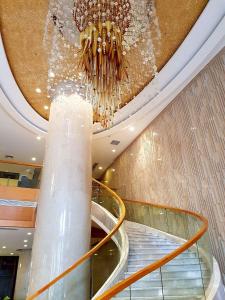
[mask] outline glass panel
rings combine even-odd
[[[133,236],[130,240],[130,253],[128,265],[128,272],[124,275],[127,277],[142,269],[148,265],[152,264],[159,259],[177,249],[188,240],[192,238],[203,226],[203,222],[194,215],[167,208],[165,209],[153,205],[141,204],[129,201],[125,201],[126,211],[126,219],[130,221],[145,225],[151,227],[151,234],[146,228],[141,231],[140,226],[133,229]],[[184,298],[185,296],[195,299],[205,299],[205,291],[208,285],[211,274],[212,264],[212,258],[206,233],[198,242],[163,266],[135,282],[130,287],[130,294],[131,299],[139,299],[147,297],[159,300]],[[127,299],[128,287],[123,291],[114,298],[125,297],[122,299]],[[160,230],[160,232],[154,231],[154,229]],[[143,232],[147,236],[142,236]]]
[[[109,277],[119,262],[120,256],[119,250],[113,241],[110,241],[104,245],[92,256],[91,263],[91,271],[92,277],[91,275],[92,287],[92,295],[93,297],[102,286]]]
[[[168,233],[172,233],[171,234],[179,237],[186,240],[189,238],[188,223],[188,218],[186,214],[184,213],[177,213],[176,211],[172,211],[168,209],[167,210],[167,217],[168,229]]]
[[[77,299],[86,294],[86,299],[91,299],[95,293],[99,290],[112,273],[120,260],[120,252],[117,245],[111,240],[100,248],[91,258],[87,260],[68,274],[61,280],[57,282],[50,288],[39,296],[37,299],[40,300],[52,299],[56,300],[69,299]],[[112,194],[96,183],[94,183],[92,189],[92,200],[111,212],[114,216],[119,217],[121,212],[119,202]],[[122,248],[122,239],[118,231],[114,236],[117,240],[117,244]],[[108,225],[112,225],[111,229],[115,227],[115,223],[105,220]],[[53,278],[44,279],[45,284]],[[60,274],[64,271],[59,267],[58,274]],[[103,214],[101,222],[104,221],[105,216]],[[42,286],[36,288],[36,290]]]
[[[114,197],[107,191],[102,188],[98,187],[99,186],[94,185],[94,190],[92,198],[92,200],[100,205],[110,212],[112,215],[118,218],[120,214],[120,206],[117,199]]]
[[[206,290],[209,284],[211,276],[213,272],[213,258],[211,254],[211,250],[210,245],[208,231],[196,244],[198,251],[198,255],[200,260],[201,266],[200,264],[201,268],[202,278],[205,291]]]

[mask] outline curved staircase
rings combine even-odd
[[[90,295],[91,300],[106,300],[110,299],[127,300],[184,300],[205,299],[210,300],[215,298],[209,297],[208,288],[212,279],[213,269],[213,258],[210,252],[207,234],[208,222],[204,217],[196,213],[171,207],[136,201],[121,200],[117,194],[101,183],[94,180],[92,199],[97,215],[93,216],[96,222],[101,219],[100,224],[107,234],[105,238],[64,272],[43,287],[33,295],[29,296],[26,300],[38,299],[59,300],[50,298],[48,290],[63,279],[66,280],[66,276],[83,263],[98,253],[98,249],[103,246],[112,238],[117,245],[120,257],[118,265],[98,291]],[[92,271],[92,281],[97,280]],[[81,296],[78,300],[84,300]]]
[[[48,282],[33,294],[28,296],[27,300],[39,299],[48,300],[75,300],[66,294],[63,299],[51,296],[55,286],[66,289],[68,276],[73,276],[76,290],[76,271],[81,265],[91,261],[101,247],[101,252],[109,241],[113,240],[118,250],[119,258],[117,266],[108,277],[99,290],[90,293],[90,299],[84,299],[81,294],[79,300],[106,300],[110,299],[131,300],[192,300],[196,299],[215,300],[224,300],[225,296],[221,283],[221,278],[218,266],[210,251],[209,242],[207,233],[208,223],[206,219],[197,213],[172,207],[145,202],[126,200],[122,201],[120,197],[107,186],[93,179],[92,202],[92,218],[107,234],[101,241],[87,252],[77,261],[62,273]],[[97,279],[91,269],[92,282]],[[21,162],[14,162],[14,164],[27,165]],[[22,201],[19,206],[24,206]],[[216,297],[217,293],[221,296]],[[31,211],[34,216],[35,212]]]
[[[198,255],[197,249],[194,249],[185,251],[162,268],[155,271],[136,282],[113,298],[113,299],[124,300],[167,300],[188,300],[201,299],[204,292],[203,286],[208,284],[209,280],[209,271],[206,263]],[[123,276],[128,277],[146,266],[151,264],[177,248],[183,243],[175,237],[166,235],[162,232],[158,232],[154,231],[149,227],[133,222],[125,221],[125,226],[128,236],[130,245],[129,250],[128,264],[127,271]],[[204,277],[201,276],[203,271]]]

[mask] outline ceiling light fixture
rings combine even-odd
[[[35,91],[40,94],[42,92],[40,88],[36,88]]]
[[[6,246],[2,246],[3,249],[6,249]]]
[[[41,136],[37,136],[36,138],[37,140],[41,140]]]
[[[115,170],[116,169],[112,168],[112,172],[115,172]]]
[[[29,240],[24,240],[24,243],[27,243],[28,241]]]
[[[101,170],[104,168],[101,166],[99,166],[98,169]]]
[[[115,154],[116,150],[117,149],[112,149],[112,153],[113,151]]]
[[[135,127],[131,126],[130,125],[129,129],[132,133],[135,129]]]
[[[30,232],[28,232],[27,235],[32,235],[32,233]]]
[[[49,106],[48,105],[44,105],[44,109],[47,110],[49,109]]]
[[[52,21],[57,30],[47,30],[47,33],[53,41],[63,37],[64,47],[66,51],[61,52],[57,47],[49,49],[49,67],[47,89],[50,96],[63,73],[66,79],[75,80],[81,96],[92,103],[94,111],[99,117],[99,121],[104,128],[108,127],[112,125],[114,114],[123,106],[121,105],[130,101],[122,101],[124,91],[132,89],[133,84],[139,84],[136,76],[133,75],[137,73],[136,64],[141,73],[141,64],[154,78],[157,74],[157,70],[155,54],[155,48],[159,48],[158,44],[161,36],[154,0],[139,1],[129,0],[95,0],[91,1],[87,0],[75,0],[71,1],[59,0],[50,1],[48,16],[46,22],[47,26]],[[79,66],[75,75],[71,70],[71,64],[68,64],[68,57],[75,57],[74,62]],[[56,77],[51,77],[52,71]],[[141,77],[140,83],[144,80]],[[49,43],[50,48],[53,43]],[[132,60],[136,60],[134,65]],[[66,63],[62,63],[64,59]]]
[[[36,157],[32,157],[31,159],[32,161],[36,161]]]
[[[12,253],[11,251],[10,255],[14,255],[13,251]]]
[[[23,246],[26,248],[29,246],[26,244]]]

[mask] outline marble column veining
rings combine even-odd
[[[90,104],[84,101],[77,95],[72,94],[70,95],[60,95],[56,97],[51,106],[48,136],[42,178],[40,196],[38,203],[36,230],[34,240],[32,254],[31,277],[29,287],[29,296],[65,270],[86,252],[90,249],[90,231],[91,225],[90,218],[91,184],[91,150],[92,128],[92,108]],[[89,267],[87,263],[80,267],[78,271],[74,271],[69,275],[51,288],[37,299],[51,300],[74,299],[84,300],[89,299]]]
[[[19,253],[19,260],[17,274],[16,279],[16,283],[14,295],[14,300],[24,300],[26,297],[27,292],[28,288],[29,278],[30,273],[31,255],[31,250],[21,250]]]

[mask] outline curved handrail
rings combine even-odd
[[[169,209],[176,212],[188,214],[193,216],[200,220],[203,224],[196,234],[181,246],[171,252],[155,262],[147,266],[140,270],[123,280],[116,284],[111,288],[95,299],[98,300],[106,300],[110,299],[117,294],[129,286],[143,277],[161,267],[188,249],[200,239],[208,229],[208,221],[206,218],[195,212],[177,208],[143,201],[123,200],[127,202],[137,203],[141,205],[147,205],[165,209]],[[26,300],[33,300],[51,286],[64,277],[97,251],[100,247],[108,241],[111,237],[119,228],[123,222],[125,215],[125,207],[123,202],[119,196],[109,188],[97,180],[93,179],[93,181],[97,183],[101,186],[107,190],[118,200],[121,205],[122,209],[122,213],[119,219],[117,225],[104,239],[88,252],[83,256],[68,269],[61,274],[49,283],[43,287],[33,295],[28,297]]]
[[[156,204],[148,202],[141,201],[123,200],[126,202],[139,203],[137,204],[143,205],[143,204],[160,208],[167,209],[181,213],[185,213],[193,216],[200,220],[203,224],[202,226],[195,235],[181,246],[171,252],[155,262],[151,264],[136,272],[130,276],[116,284],[111,288],[95,299],[98,300],[106,300],[110,299],[117,294],[129,286],[143,277],[161,267],[189,248],[199,240],[204,234],[208,228],[208,220],[200,214],[190,211],[173,207]]]
[[[104,184],[93,178],[92,177],[92,181],[93,181],[102,187],[106,190],[113,196],[117,199],[120,209],[120,215],[118,219],[118,222],[114,228],[110,231],[108,235],[104,238],[95,246],[89,251],[86,253],[72,265],[66,270],[51,281],[33,294],[27,297],[26,300],[33,300],[44,292],[57,282],[63,278],[68,274],[71,272],[82,263],[89,258],[99,250],[105,243],[109,241],[114,234],[118,231],[124,220],[126,211],[125,206],[122,200],[117,194]],[[30,167],[42,168],[43,166],[39,164],[33,163],[28,163],[20,161],[0,160],[0,163],[12,164],[19,165],[32,166]]]
[[[39,296],[40,295],[45,291],[55,284],[57,282],[63,278],[81,264],[97,252],[98,249],[100,248],[107,242],[111,239],[112,235],[114,235],[118,230],[122,224],[125,218],[125,206],[121,198],[114,192],[109,188],[97,180],[93,178],[91,179],[98,184],[106,190],[117,199],[118,202],[120,207],[120,215],[118,219],[118,223],[116,225],[105,238],[102,239],[99,243],[86,253],[65,271],[56,277],[37,291],[34,294],[27,297],[26,300],[32,300]]]

